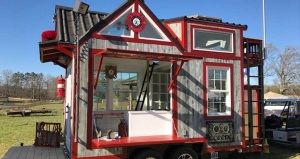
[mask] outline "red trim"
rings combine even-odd
[[[92,149],[108,148],[117,147],[127,147],[136,146],[155,145],[169,144],[182,143],[200,143],[207,142],[207,139],[205,138],[187,138],[165,135],[161,135],[159,136],[150,136],[130,137],[125,137],[123,138],[110,141],[107,141],[95,139],[92,140]]]
[[[204,118],[208,120],[223,120],[228,119],[233,120],[234,116],[234,94],[233,71],[233,64],[225,63],[203,62],[203,82],[204,88],[203,88],[204,110]],[[231,94],[231,115],[213,116],[208,116],[207,101],[207,90],[208,92],[206,85],[207,87],[207,68],[208,66],[217,67],[224,67],[229,68],[230,72],[230,80],[231,88],[230,92]]]
[[[168,87],[168,92],[172,89],[175,82],[176,79],[177,81],[177,76],[178,76],[181,69],[184,63],[184,61],[181,61],[181,63],[179,67],[177,69],[171,82]]]
[[[187,43],[187,39],[186,41],[187,37],[187,23],[185,19],[182,23],[182,36],[183,46],[185,50],[186,50],[188,46]]]
[[[237,149],[242,149],[242,146],[240,145],[235,145],[233,146],[216,147],[207,147],[207,150],[205,150],[209,153],[211,152],[222,151],[233,151]]]
[[[187,22],[193,24],[197,24],[206,25],[214,27],[219,27],[231,29],[240,29],[245,31],[246,29],[245,30],[244,26],[233,26],[215,23],[207,22],[203,21],[199,22],[201,21],[195,21],[187,19],[186,20]]]
[[[94,82],[94,89],[96,89],[98,84],[99,76],[101,70],[103,59],[104,56],[102,55],[100,59],[97,72],[96,76],[96,80]]]
[[[202,59],[202,57],[194,57],[187,54],[181,55],[183,54],[169,54],[163,53],[149,52],[145,52],[132,50],[128,50],[116,49],[108,48],[103,50],[101,49],[92,49],[93,54],[94,53],[98,53],[101,52],[101,54],[105,54],[105,56],[109,57],[128,58],[137,59],[141,59],[145,60],[146,59],[150,60],[169,61],[173,61],[188,60],[192,58],[195,59]]]
[[[172,113],[173,119],[172,117],[173,127],[173,136],[178,136],[178,112],[177,97],[178,99],[177,94],[177,75],[176,77],[174,73],[175,73],[176,67],[178,67],[177,63],[175,62],[173,62],[172,69],[172,80],[174,80],[174,83],[172,87]]]
[[[171,27],[168,25],[173,23],[171,23],[163,25],[165,26],[165,27],[175,39],[179,40],[181,43],[182,45],[182,40],[180,39],[179,38],[176,34],[171,28]]]
[[[93,119],[93,93],[94,69],[94,57],[92,54],[92,52],[89,52],[88,59],[88,96],[87,119],[86,123],[87,125],[87,131],[86,129],[87,135],[87,148],[90,149],[91,149],[92,142],[93,122],[92,117]]]
[[[77,69],[76,64],[76,54],[73,54],[73,63],[72,68],[74,71],[72,76],[73,80],[73,86],[75,86],[71,89],[73,89],[72,94],[73,105],[72,106],[72,125],[71,129],[72,127],[71,142],[71,158],[77,158],[75,157],[77,154],[77,143],[75,143],[75,131],[76,131],[75,129],[76,125],[75,127],[76,122],[75,122],[77,117],[76,116],[76,103],[77,105],[75,94],[76,96],[76,84],[74,83],[78,82],[76,80]]]
[[[198,54],[204,57],[217,58],[227,59],[236,60],[240,60],[240,57],[236,56],[236,36],[235,31],[226,29],[215,28],[209,27],[199,26],[191,25],[190,34],[191,35],[190,39],[191,45],[191,49],[192,53],[197,54]],[[232,53],[222,52],[218,52],[210,50],[211,51],[199,50],[195,50],[194,47],[194,29],[214,31],[219,32],[223,32],[232,33],[233,37],[233,42],[232,40],[233,46],[233,51]]]
[[[259,125],[261,125],[260,122],[261,124],[260,119],[261,121],[261,115],[258,115],[261,113],[259,108],[261,107],[260,102],[256,102],[257,104],[257,114],[258,112],[257,119],[257,126],[258,126],[257,131],[257,137],[259,138],[263,138],[260,136],[261,132],[260,134],[261,130],[261,127]],[[261,100],[258,98],[260,97],[259,90],[256,90],[256,101],[257,101]]]
[[[242,120],[242,143],[243,151],[247,150],[246,149],[246,145],[245,128],[245,93],[244,84],[245,86],[244,81],[244,60],[243,60],[240,61],[241,65],[241,69],[240,67],[241,74],[240,72],[241,76],[241,102],[242,102],[241,104],[242,108],[241,112]],[[244,51],[243,47],[244,49],[243,42],[243,32],[241,29],[240,34],[241,37],[239,38],[241,39],[240,41],[240,45],[241,55],[242,59],[243,59],[244,55],[244,53],[243,49]]]

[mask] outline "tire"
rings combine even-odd
[[[169,159],[198,159],[198,155],[197,154],[192,148],[186,147],[180,147],[171,151],[173,152],[169,154]]]
[[[138,151],[140,152],[136,154],[138,155],[135,155],[134,159],[163,159],[162,155],[158,152],[150,149],[145,149],[140,151]]]

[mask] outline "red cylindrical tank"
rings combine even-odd
[[[61,77],[57,79],[57,92],[56,93],[57,97],[65,97],[65,79],[64,79]]]
[[[42,32],[42,36],[41,34],[42,38],[42,41],[55,40],[57,36],[57,32],[53,30],[50,30]]]

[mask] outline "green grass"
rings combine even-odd
[[[57,114],[53,116],[51,114],[49,115],[38,115],[40,114],[23,117],[19,116],[21,115],[15,116],[0,116],[0,158],[2,158],[4,154],[10,147],[15,146],[19,146],[21,142],[25,144],[23,145],[33,145],[35,137],[35,127],[36,122],[44,121],[45,122],[51,122],[62,123],[63,125],[63,104],[59,103],[48,103],[46,104],[41,104],[30,107],[30,109],[43,109],[43,108],[57,111]],[[5,111],[7,110],[3,109],[0,111]]]

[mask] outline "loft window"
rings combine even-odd
[[[208,88],[207,93],[207,100],[208,116],[229,115],[231,115],[231,105],[230,84],[230,70],[229,68],[209,67],[207,69],[207,74],[208,80],[206,88],[207,87]]]
[[[146,21],[147,24],[144,30],[140,32],[140,37],[144,38],[157,39],[163,40],[163,38],[160,34],[155,28],[149,21],[147,18]]]
[[[106,35],[121,36],[132,36],[132,32],[128,26],[127,27],[126,20],[128,16],[132,11],[132,7],[131,7],[119,17],[110,24],[99,33]]]
[[[146,25],[144,29],[139,33],[139,38],[144,39],[156,40],[165,41],[169,41],[169,40],[163,32],[145,11],[140,7],[139,9],[141,13],[145,16],[146,21]]]
[[[197,50],[211,51],[222,52],[233,53],[233,33],[224,32],[210,31],[204,30],[194,29],[194,49]]]

